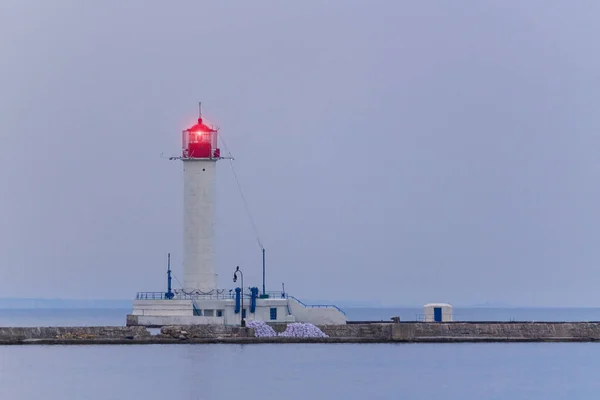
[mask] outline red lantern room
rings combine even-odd
[[[182,144],[182,158],[205,159],[220,159],[220,150],[217,146],[217,129],[211,127],[203,123],[202,117],[198,118],[198,123],[183,131]]]

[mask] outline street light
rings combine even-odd
[[[245,327],[244,312],[244,303],[243,299],[244,293],[243,274],[241,270],[240,271],[239,266],[238,265],[235,271],[234,270],[233,282],[235,283],[237,280],[237,273],[239,273],[241,277],[241,327]]]

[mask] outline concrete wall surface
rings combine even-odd
[[[273,298],[271,299],[257,299],[255,313],[250,313],[250,305],[248,299],[245,299],[244,306],[247,311],[247,321],[255,320],[269,322],[269,321],[278,322],[285,322],[288,314],[288,299],[281,299]],[[240,314],[232,314],[231,318],[226,322],[229,324],[239,324],[240,318]],[[270,308],[276,308],[276,320],[270,320]],[[234,311],[232,307],[232,312]]]
[[[0,341],[9,341],[31,339],[122,339],[130,337],[137,338],[146,338],[152,335],[143,327],[113,327],[108,326],[106,327],[4,327],[0,328]]]
[[[161,328],[161,335],[177,339],[192,338],[231,338],[233,337],[240,338],[254,337],[254,330],[250,328],[245,328],[220,325],[199,325],[189,326],[185,325],[183,326],[165,326]]]
[[[174,300],[133,300],[133,306],[132,315],[163,316],[192,316],[193,314],[192,300]]]
[[[219,325],[224,325],[224,318],[222,317],[187,316],[158,316],[146,315],[142,316],[134,315],[127,315],[127,326],[135,326],[158,327],[166,326],[189,325],[196,325],[201,324],[210,325],[214,324]]]
[[[241,313],[235,313],[235,299],[199,299],[195,301],[197,309],[201,310],[202,316],[193,316],[192,300],[134,300],[132,313],[127,316],[127,326],[133,326],[141,325],[148,326],[209,324],[240,325]],[[255,313],[250,313],[250,299],[245,298],[244,307],[246,311],[246,321],[257,320],[268,322],[292,322],[296,320],[288,315],[288,299],[257,299]],[[271,320],[271,308],[276,308],[276,320]],[[220,310],[222,317],[217,317]]]
[[[253,329],[221,325],[189,325],[163,326],[158,334],[153,335],[143,326],[122,327],[0,327],[0,344],[41,344],[150,343],[216,343],[220,342],[235,343],[287,343],[291,341],[313,343],[412,342],[466,342],[489,341],[600,341],[600,322],[544,323],[476,323],[427,323],[412,322],[408,323],[374,323],[370,324],[324,325],[318,327],[330,338],[255,338]],[[271,325],[279,332],[285,330],[286,323],[276,323]]]
[[[374,324],[361,324],[339,325],[323,325],[318,327],[330,337],[339,338],[369,338],[387,340],[391,340],[392,336],[392,324],[389,323],[383,324],[372,323]]]
[[[417,340],[450,338],[457,339],[532,339],[536,340],[551,339],[587,339],[600,340],[600,323],[577,322],[569,323],[538,322],[492,323],[478,323],[474,322],[462,323],[456,322],[452,323],[408,323],[392,324],[392,340]]]
[[[212,160],[191,160],[183,162],[184,185],[183,190],[183,226],[184,252],[183,256],[184,274],[184,288],[188,291],[198,289],[202,292],[207,293],[218,288],[214,260],[215,252],[214,248],[215,242],[215,208],[216,162]]]
[[[479,323],[473,322],[459,323],[455,322],[447,323],[411,323],[382,323],[364,324],[330,325],[318,326],[322,331],[332,338],[359,338],[383,341],[447,341],[511,340],[600,340],[600,323],[593,322],[551,323],[544,322],[530,323],[525,322],[517,323]]]
[[[287,313],[287,299],[256,299],[256,308],[254,313],[250,313],[250,299],[244,297],[244,308],[246,311],[246,321],[252,320],[271,321],[270,316],[270,308],[277,308],[277,317],[276,322],[281,322],[286,321]],[[223,299],[217,300],[205,299],[200,299],[195,301],[198,308],[204,311],[208,309],[213,311],[218,310],[223,310],[224,325],[239,325],[241,321],[241,313],[235,313],[235,300],[231,299]],[[178,323],[183,325],[184,323]]]
[[[424,305],[424,309],[423,322],[435,322],[434,313],[435,308],[441,308],[442,316],[442,322],[452,322],[453,318],[452,313],[452,306],[448,304],[440,303],[433,303]]]
[[[334,307],[326,307],[318,308],[306,307],[294,299],[289,297],[288,302],[291,312],[295,317],[297,322],[310,323],[316,325],[327,325],[346,324],[347,319],[345,315]]]

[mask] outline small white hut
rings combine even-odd
[[[453,320],[452,315],[452,307],[450,304],[442,303],[432,303],[424,305],[424,322],[450,322]]]

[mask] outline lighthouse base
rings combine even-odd
[[[253,308],[250,299],[244,299],[243,309],[233,298],[222,299],[182,298],[166,299],[139,299],[142,295],[138,294],[138,300],[134,300],[132,313],[127,316],[127,326],[138,326],[157,327],[171,325],[197,325],[202,324],[240,326],[242,315],[247,323],[252,320],[268,322],[302,322],[317,325],[331,325],[346,324],[347,320],[343,311],[336,307],[323,305],[314,306],[306,305],[290,295],[280,298],[256,298]]]

